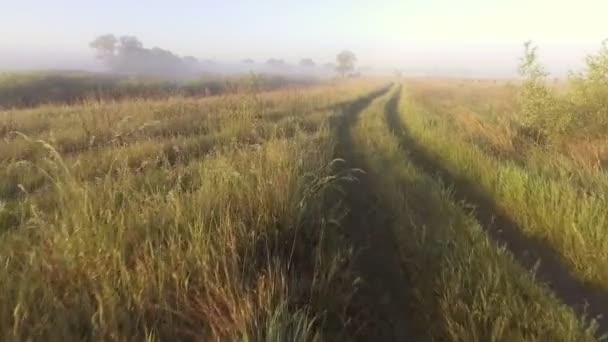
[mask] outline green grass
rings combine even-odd
[[[378,100],[363,113],[359,123],[352,131],[356,146],[363,160],[378,202],[377,206],[394,215],[389,228],[394,231],[401,247],[404,269],[410,281],[409,288],[404,288],[412,298],[413,319],[423,332],[423,339],[460,341],[594,341],[593,329],[577,319],[571,310],[557,301],[544,286],[537,284],[532,275],[517,264],[509,253],[492,242],[472,216],[453,199],[449,189],[421,170],[408,159],[407,146],[402,146],[398,138],[391,133],[385,119],[386,103],[395,91]]]
[[[85,102],[71,105],[49,105],[0,111],[0,340],[203,340],[288,341],[355,340],[382,327],[403,326],[418,341],[594,341],[600,339],[596,322],[560,302],[560,298],[519,263],[512,253],[492,240],[467,204],[456,199],[456,191],[421,166],[387,114],[395,114],[414,139],[455,176],[474,181],[529,235],[541,238],[557,250],[579,279],[608,287],[605,198],[590,186],[601,182],[602,172],[589,169],[575,178],[568,174],[579,162],[558,149],[548,150],[526,146],[526,156],[518,157],[502,114],[513,109],[512,85],[476,86],[463,81],[459,93],[439,85],[411,81],[404,87],[394,86],[386,93],[376,92],[389,82],[381,79],[364,79],[200,98],[182,97]],[[356,229],[362,237],[385,228],[397,246],[378,258],[353,237]],[[376,268],[393,274],[404,296],[389,297],[396,291],[371,270],[362,269],[361,254],[387,263]],[[380,323],[368,313],[378,312],[398,321]],[[369,203],[371,207],[351,215],[356,204]],[[542,162],[560,154],[564,164]],[[358,226],[353,218],[361,218],[375,227]],[[385,305],[386,298],[403,306]]]
[[[260,98],[233,97],[196,100],[140,101],[65,107],[51,107],[3,113],[1,119],[20,128],[25,133],[8,133],[3,145],[0,222],[0,340],[164,340],[172,338],[211,340],[311,340],[348,335],[349,322],[345,312],[355,279],[349,270],[349,247],[341,241],[337,223],[342,213],[327,198],[343,177],[333,173],[333,137],[327,123],[336,111],[322,108],[354,100],[379,86],[378,81],[322,87],[306,90],[262,94]],[[96,137],[114,129],[107,144],[80,144],[66,149],[65,140],[45,140],[55,134]],[[41,121],[48,123],[44,130],[35,125]],[[100,122],[104,115],[113,115],[107,122]],[[153,125],[145,125],[152,119],[159,120]]]
[[[292,85],[313,84],[315,81],[291,80],[279,76],[265,75],[251,75],[226,77],[211,75],[199,76],[194,74],[189,81],[183,80],[179,81],[149,76],[129,76],[77,71],[39,71],[37,72],[0,72],[0,108],[20,108],[36,106],[44,104],[74,104],[93,100],[97,101],[102,100],[108,101],[125,100],[136,98],[167,98],[177,96],[208,96],[229,93],[266,91]]]
[[[474,83],[467,81],[422,79],[408,82],[408,97],[428,115],[443,122],[452,131],[458,131],[460,138],[474,145],[485,153],[503,161],[525,166],[529,172],[542,174],[543,177],[567,181],[585,190],[600,193],[608,191],[608,177],[604,170],[608,159],[608,151],[606,139],[589,136],[565,136],[551,144],[540,145],[535,143],[523,132],[519,121],[518,86],[510,83],[486,81]],[[567,84],[560,85],[558,89],[567,89]]]
[[[546,168],[541,170],[528,162],[523,163],[494,156],[478,145],[470,142],[462,132],[450,125],[449,120],[442,120],[443,116],[450,114],[434,112],[409,97],[406,87],[401,105],[403,121],[407,124],[416,140],[433,154],[455,176],[465,178],[478,184],[480,189],[488,193],[505,213],[518,223],[525,233],[548,243],[558,252],[580,279],[608,290],[608,213],[605,209],[608,203],[603,190],[588,191],[565,172],[558,176]],[[586,172],[587,183],[595,184],[602,183],[606,176],[601,171],[594,176]],[[543,157],[538,150],[536,158],[551,159],[554,153],[549,151]],[[559,166],[552,164],[550,168],[560,170]]]

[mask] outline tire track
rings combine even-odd
[[[491,196],[482,192],[477,185],[467,179],[453,175],[440,161],[414,139],[406,126],[399,117],[398,103],[402,92],[398,90],[393,97],[387,102],[385,113],[387,122],[393,134],[400,140],[403,150],[414,163],[423,171],[432,175],[436,175],[446,183],[452,186],[454,196],[458,201],[474,205],[475,209],[473,214],[482,227],[493,240],[506,247],[520,264],[535,273],[536,279],[548,286],[562,302],[568,305],[580,316],[585,316],[595,318],[598,325],[598,331],[600,335],[608,333],[608,293],[601,289],[583,282],[575,277],[558,252],[545,242],[537,238],[526,236],[515,222],[501,211]]]
[[[389,222],[390,218],[377,204],[377,198],[371,188],[366,174],[357,174],[358,182],[345,184],[344,205],[348,208],[348,212],[342,223],[347,236],[355,251],[354,267],[361,280],[354,298],[354,308],[355,325],[361,320],[365,325],[360,327],[356,335],[357,339],[363,341],[397,341],[412,340],[412,327],[408,327],[408,310],[410,302],[407,297],[408,283],[404,274],[398,247]],[[341,167],[343,172],[355,168],[365,169],[364,163],[357,155],[350,132],[356,123],[361,112],[377,98],[387,93],[393,87],[386,87],[378,92],[347,107],[342,116],[338,117],[335,128],[338,140],[335,157],[346,160]]]

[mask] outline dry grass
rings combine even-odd
[[[366,163],[379,208],[391,213],[393,218],[388,228],[394,231],[401,247],[404,269],[411,284],[406,288],[412,299],[413,319],[423,332],[421,339],[455,341],[594,341],[592,329],[587,330],[587,323],[578,320],[570,309],[558,302],[545,287],[536,283],[534,277],[516,263],[508,251],[494,244],[469,212],[461,207],[453,198],[450,189],[419,168],[409,158],[409,146],[400,142],[398,137],[393,134],[386,120],[387,111],[392,110],[386,103],[399,89],[378,100],[364,112],[359,123],[353,130],[356,145]]]
[[[408,84],[403,103],[403,120],[407,123],[416,139],[437,157],[453,174],[478,184],[480,189],[490,195],[506,213],[516,221],[526,233],[550,244],[563,258],[580,279],[608,290],[608,275],[606,271],[608,263],[608,234],[605,191],[608,177],[603,169],[597,166],[598,149],[602,149],[604,142],[575,140],[564,140],[561,146],[549,147],[536,146],[532,144],[520,145],[511,153],[506,149],[502,149],[502,154],[490,153],[498,145],[487,146],[492,137],[482,140],[471,139],[469,130],[458,129],[453,120],[453,111],[433,109],[417,96],[416,84]],[[487,127],[493,123],[492,115],[496,116],[502,113],[477,112],[477,116]],[[488,129],[484,132],[476,129],[479,134],[494,134],[495,129]],[[468,108],[483,107],[486,99],[477,104]],[[501,114],[507,117],[514,114],[506,112]],[[503,127],[503,135],[509,131]],[[482,97],[491,100],[491,95]]]
[[[512,254],[489,238],[482,222],[458,201],[450,187],[422,169],[388,115],[407,125],[415,142],[427,148],[447,170],[484,190],[528,235],[537,237],[554,247],[579,279],[606,287],[608,283],[605,196],[608,180],[598,162],[604,152],[602,141],[563,140],[563,145],[540,148],[520,138],[513,120],[517,83],[483,80],[410,80],[402,90],[395,87],[358,113],[387,81],[369,79],[329,83],[310,87],[202,98],[92,102],[71,106],[48,106],[0,112],[0,280],[0,340],[100,340],[293,341],[353,340],[373,323],[361,303],[379,303],[386,298],[362,298],[361,288],[370,281],[356,266],[362,251],[355,248],[349,229],[389,229],[396,238],[396,272],[402,275],[407,308],[398,308],[412,321],[392,323],[418,327],[416,340],[485,341],[597,341],[597,326],[587,317],[578,317],[530,273],[518,264]],[[350,216],[346,191],[355,191],[374,207]],[[349,228],[344,217],[364,217],[371,214],[386,226]],[[359,161],[366,174],[365,182],[355,182],[360,172],[343,167]],[[345,149],[354,153],[347,163],[332,158]],[[383,293],[388,285],[380,281],[372,293]]]
[[[518,121],[518,110],[517,101],[518,83],[514,81],[496,81],[487,80],[479,82],[456,80],[443,80],[423,79],[408,81],[409,89],[408,96],[428,113],[432,113],[438,120],[445,121],[456,130],[460,132],[460,136],[496,157],[528,165],[551,174],[567,173],[570,178],[575,177],[577,183],[588,183],[588,179],[595,177],[603,177],[604,170],[608,162],[608,139],[582,135],[564,136],[549,146],[539,146],[522,134]],[[561,94],[567,93],[568,84],[565,80],[552,85]],[[591,188],[597,186],[597,182],[587,186]]]
[[[180,99],[93,103],[72,107],[50,106],[1,113],[0,124],[6,134],[0,148],[3,178],[0,182],[0,299],[0,340],[164,340],[172,338],[203,340],[315,340],[325,336],[341,336],[348,333],[345,312],[350,294],[349,249],[342,242],[336,225],[341,215],[335,203],[327,202],[327,196],[340,180],[332,168],[333,139],[327,123],[342,102],[352,101],[381,85],[377,81],[330,85],[306,89],[202,99]],[[341,329],[325,330],[328,321],[341,322]]]

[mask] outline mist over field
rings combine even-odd
[[[144,1],[18,0],[0,5],[0,341],[219,341],[270,342],[378,341],[463,342],[608,342],[608,2],[604,0],[331,0],[286,1],[282,0],[148,0]]]
[[[360,57],[363,72],[369,74],[390,75],[397,69],[402,70],[404,75],[413,76],[505,78],[517,76],[517,66],[523,43],[518,44],[465,44],[459,45],[452,43],[441,45],[416,44],[394,47],[394,51],[388,50],[391,58],[377,58],[378,51],[368,48],[361,48],[356,52]],[[231,58],[217,59],[209,59],[204,55],[194,56],[198,61],[197,66],[190,71],[226,74],[245,73],[250,71],[275,73],[289,75],[308,75],[326,77],[331,75],[334,71],[326,65],[334,62],[333,50],[322,53],[312,50],[300,58],[283,59],[284,65],[275,68],[267,62],[274,57],[254,59],[249,56],[255,53],[238,55]],[[59,70],[79,70],[101,72],[113,71],[104,62],[96,58],[94,50],[71,52],[51,49],[39,50],[32,48],[25,50],[7,49],[0,46],[0,71],[18,71],[52,69]],[[583,66],[584,56],[598,50],[600,41],[596,44],[567,43],[542,45],[541,57],[550,73],[556,77],[566,77],[570,71],[577,71]],[[300,62],[308,57],[316,64],[311,67],[303,67]],[[164,74],[162,68],[155,70],[151,66],[147,71],[152,74]],[[141,40],[147,47],[152,39],[142,36]],[[170,51],[179,56],[180,51]],[[321,56],[314,59],[306,56]],[[90,42],[95,36],[88,37]],[[88,46],[88,40],[83,45]]]
[[[177,56],[193,56],[201,62],[197,69],[217,73],[238,73],[250,71],[326,75],[323,65],[335,62],[336,53],[345,49],[354,51],[364,72],[378,74],[391,74],[398,69],[409,75],[477,77],[512,77],[517,75],[516,67],[525,41],[532,40],[541,46],[540,58],[555,77],[563,77],[571,70],[579,70],[584,56],[599,49],[602,40],[606,38],[603,13],[607,5],[600,0],[584,0],[579,4],[541,0],[530,1],[518,0],[498,3],[475,0],[467,0],[456,6],[449,1],[409,2],[387,0],[375,5],[360,1],[353,3],[343,0],[330,3],[285,4],[275,1],[249,2],[243,1],[233,5],[204,2],[199,4],[183,0],[170,7],[154,0],[146,6],[114,1],[85,4],[72,0],[61,0],[52,8],[36,0],[27,0],[5,6],[6,19],[0,21],[0,30],[4,32],[0,47],[0,70],[74,69],[96,71],[108,71],[108,65],[97,59],[88,44],[100,35],[134,36],[148,49],[160,48]],[[285,61],[282,68],[269,68],[267,62],[273,60]],[[302,59],[311,59],[317,66],[305,68],[299,67]],[[249,59],[256,63],[241,63]]]

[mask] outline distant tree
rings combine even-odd
[[[337,64],[336,70],[340,73],[342,77],[345,77],[348,73],[353,71],[355,63],[357,60],[356,56],[352,51],[345,50],[340,53],[336,56]]]
[[[198,64],[199,62],[197,58],[192,56],[186,56],[184,57],[183,58],[184,62],[188,63],[189,64]]]
[[[249,58],[242,60],[242,63],[247,64],[253,64],[256,62],[253,59]]]
[[[285,60],[272,58],[267,60],[266,64],[271,66],[274,67],[280,67],[285,65],[285,62],[283,61]]]
[[[100,36],[90,43],[89,46],[97,51],[97,57],[102,60],[106,61],[114,57],[116,50],[116,46],[119,40],[112,34],[108,34]]]
[[[119,48],[120,52],[127,53],[136,53],[142,50],[143,49],[143,45],[141,41],[134,36],[121,36],[119,39],[120,44]]]
[[[146,74],[166,76],[173,76],[186,75],[197,69],[199,63],[197,59],[191,56],[182,58],[169,51],[156,47],[149,49],[144,47],[142,42],[136,36],[122,36],[118,38],[111,34],[106,34],[98,37],[89,44],[90,47],[96,50],[98,58],[104,62],[112,71],[121,73],[138,74]]]
[[[303,58],[305,59],[301,59],[299,65],[303,67],[314,67],[316,65],[314,61],[310,58]]]

